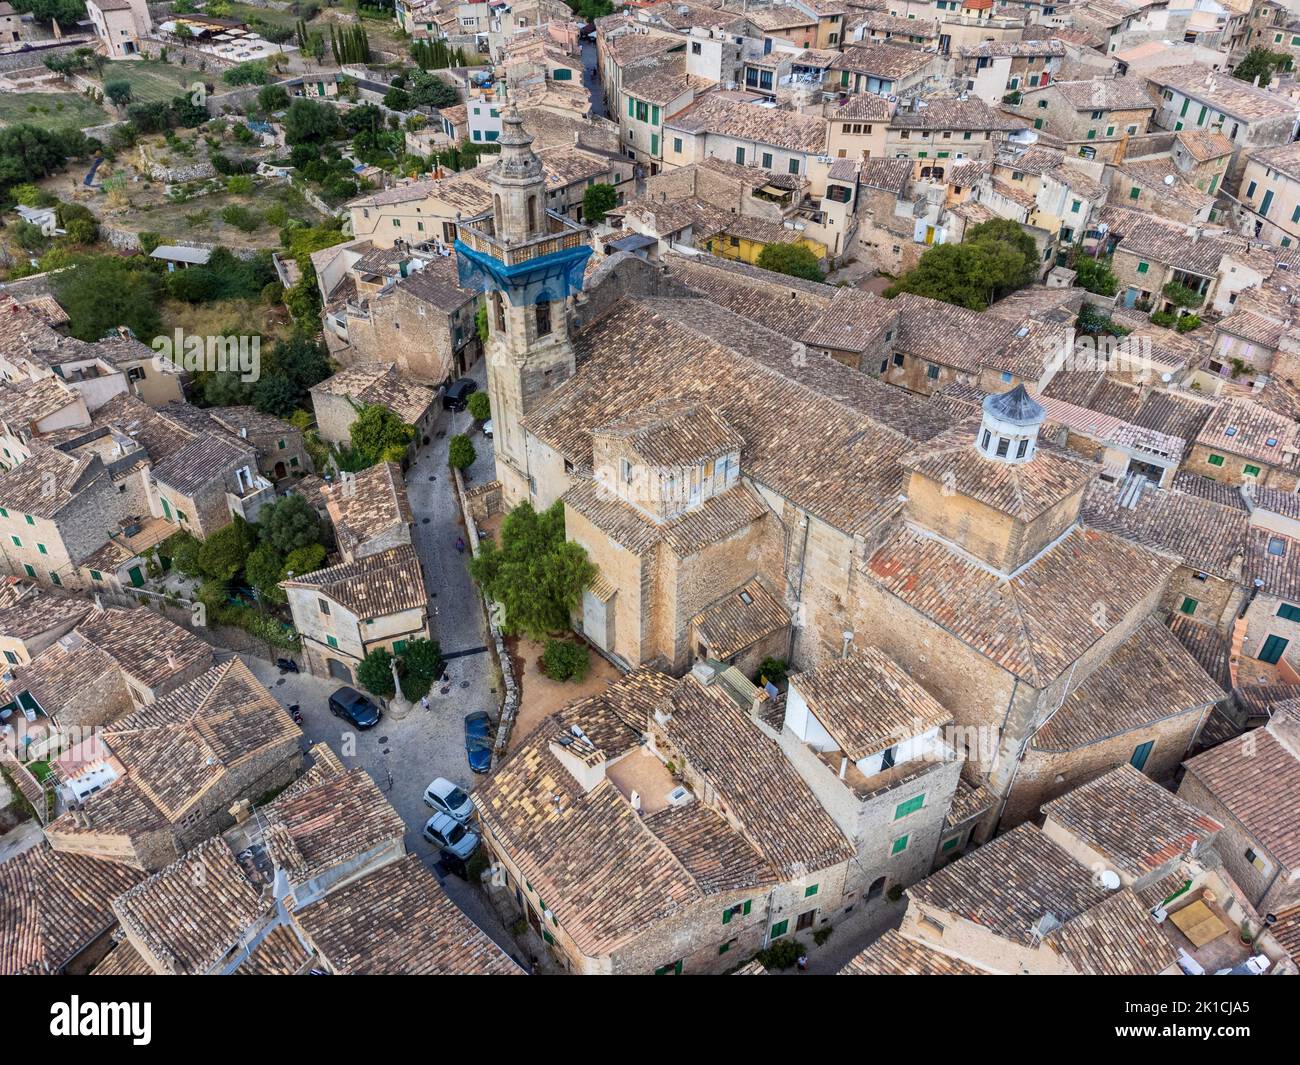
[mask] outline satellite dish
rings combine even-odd
[[[1109,869],[1105,869],[1100,872],[1098,876],[1099,885],[1107,890],[1112,891],[1117,890],[1121,885],[1121,880],[1117,873]]]
[[[1163,180],[1166,186],[1174,186],[1176,178],[1171,174],[1166,176]]]

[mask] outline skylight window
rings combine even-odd
[[[1285,540],[1279,537],[1270,537],[1268,542],[1267,549],[1268,553],[1273,556],[1284,557],[1287,549]]]
[[[1278,441],[1277,438],[1270,437],[1266,441],[1266,446],[1271,447],[1277,446]]]
[[[1225,431],[1225,435],[1229,437],[1234,437],[1237,433],[1237,428],[1233,426],[1228,426]]]

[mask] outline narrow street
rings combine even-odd
[[[423,802],[423,791],[435,777],[445,777],[470,792],[483,779],[469,770],[463,745],[463,718],[467,713],[484,709],[497,716],[502,698],[478,590],[468,573],[468,553],[458,554],[455,543],[465,534],[447,460],[450,437],[456,432],[468,433],[478,454],[470,472],[472,484],[492,479],[494,470],[491,441],[475,428],[468,412],[443,412],[435,426],[435,435],[408,470],[406,480],[415,523],[414,542],[423,567],[428,590],[432,630],[446,657],[446,682],[431,689],[429,712],[418,705],[401,721],[386,716],[373,730],[353,731],[328,711],[328,696],[339,682],[298,673],[281,676],[271,661],[244,655],[251,669],[283,704],[299,703],[308,743],[327,742],[347,765],[365,768],[406,823],[406,847],[433,869],[438,853],[420,834],[432,811]],[[446,891],[468,916],[512,956],[522,959],[521,951],[480,890],[454,875],[438,875]],[[485,367],[482,360],[470,374],[485,388]]]

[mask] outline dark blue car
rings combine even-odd
[[[468,764],[473,772],[486,774],[491,767],[492,747],[493,739],[492,735],[493,727],[492,720],[488,713],[481,711],[465,715],[464,722],[465,742]]]
[[[329,708],[334,715],[343,718],[359,729],[368,729],[374,727],[382,716],[377,706],[354,689],[349,687],[341,687],[329,697]]]

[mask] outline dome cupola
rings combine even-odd
[[[1030,396],[1022,384],[1008,392],[988,395],[983,402],[983,418],[976,440],[976,447],[985,458],[1012,464],[1025,463],[1033,459],[1039,429],[1045,417],[1045,409]]]

